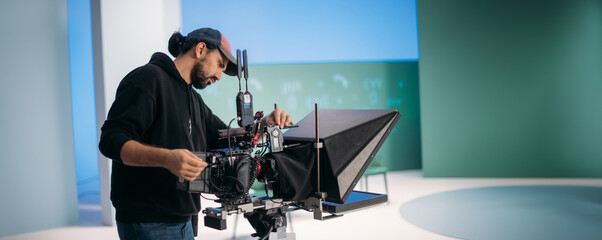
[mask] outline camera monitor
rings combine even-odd
[[[319,141],[323,143],[323,147],[320,151],[320,191],[327,193],[326,200],[330,202],[339,203],[345,202],[400,117],[399,111],[393,110],[341,110],[326,109],[318,110],[319,124]],[[274,155],[278,163],[281,193],[283,198],[287,200],[300,200],[310,197],[314,193],[318,191],[316,151],[315,146],[315,110],[297,123],[300,127],[291,129],[284,133],[284,144],[290,146],[282,152]]]

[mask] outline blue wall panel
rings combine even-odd
[[[98,164],[97,135],[94,81],[92,46],[91,11],[90,1],[67,0],[69,36],[69,51],[71,86],[72,109],[74,140],[75,161],[77,181],[80,223],[86,225],[100,225],[99,171]]]
[[[182,0],[182,33],[186,34],[195,29],[203,27],[217,28],[228,38],[233,48],[248,49],[251,57],[249,60],[251,64],[288,64],[307,63],[396,61],[400,60],[413,61],[418,60],[418,43],[415,0],[386,0],[364,1],[360,0],[342,1],[322,1],[318,0],[300,1],[280,1],[276,0],[260,1],[244,1],[240,0],[207,2],[191,0]]]

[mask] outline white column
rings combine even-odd
[[[100,137],[100,128],[104,122],[114,98],[117,87],[124,76],[136,67],[146,64],[153,53],[158,51],[168,53],[168,39],[174,31],[178,31],[181,27],[181,15],[180,0],[130,0],[126,1],[112,0],[92,0],[92,6],[95,78],[98,132]],[[110,171],[111,161],[99,153],[99,164],[102,214],[103,224],[112,226],[114,221],[113,210],[109,197],[110,187]]]

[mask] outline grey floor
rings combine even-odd
[[[388,176],[389,188],[389,203],[380,205],[361,211],[350,213],[342,217],[324,221],[314,221],[310,212],[297,211],[292,213],[293,227],[297,239],[427,239],[431,240],[442,239],[455,239],[424,230],[415,226],[403,219],[400,215],[400,208],[402,204],[422,196],[450,190],[487,186],[532,185],[536,184],[549,185],[569,185],[602,186],[602,179],[496,179],[474,178],[470,179],[458,178],[423,178],[421,170],[390,172]],[[93,227],[73,226],[18,235],[2,238],[4,240],[44,239],[48,240],[79,239],[118,239],[115,227]],[[198,239],[232,239],[235,216],[229,216],[228,221],[228,230],[220,231],[201,227]],[[241,218],[238,225],[237,234],[237,239],[251,239],[249,236],[253,231],[249,224]],[[376,192],[384,192],[384,182],[382,176],[371,176],[369,180],[369,191]],[[211,206],[216,204],[204,201],[204,206]],[[359,191],[362,186],[358,186]]]

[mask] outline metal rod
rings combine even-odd
[[[315,103],[315,126],[316,146],[317,166],[317,191],[320,192],[321,192],[320,185],[320,159],[319,132],[319,122],[318,109],[318,105],[319,104]]]

